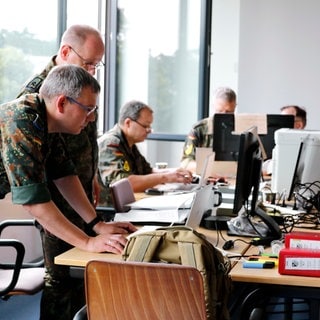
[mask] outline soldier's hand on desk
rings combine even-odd
[[[104,222],[100,222],[94,227],[94,231],[98,234],[122,234],[126,236],[127,235],[131,233],[136,231],[137,229],[134,225],[129,222],[110,222],[106,223]]]
[[[85,250],[92,252],[109,252],[117,254],[121,254],[127,242],[127,241],[126,237],[122,234],[101,234],[94,237],[90,237],[88,242],[87,245],[87,249]]]

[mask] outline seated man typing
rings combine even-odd
[[[142,102],[133,100],[128,102],[120,109],[119,120],[117,124],[110,130],[98,139],[99,151],[99,165],[98,165],[101,181],[105,188],[101,197],[102,202],[106,200],[107,204],[111,204],[110,193],[106,192],[111,183],[122,178],[128,178],[133,188],[133,192],[141,192],[149,188],[159,184],[173,182],[190,183],[192,179],[192,175],[190,171],[181,168],[175,169],[154,169],[139,151],[136,143],[144,141],[152,130],[151,126],[153,121],[153,111],[149,106]],[[105,203],[100,204],[105,205]]]

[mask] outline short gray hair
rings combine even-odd
[[[145,109],[149,110],[153,114],[153,110],[146,104],[140,101],[136,100],[131,100],[123,105],[120,110],[119,117],[119,124],[123,124],[126,118],[129,118],[133,120],[138,120],[139,117],[142,110]]]
[[[100,93],[100,86],[97,80],[83,68],[75,65],[60,65],[62,66],[57,66],[52,69],[44,81],[39,91],[42,96],[50,99],[57,96],[62,95],[68,96],[72,98],[76,99],[80,96],[83,89],[89,87],[90,87],[93,93]]]
[[[213,96],[215,99],[219,99],[219,98],[224,100],[230,103],[231,102],[236,102],[236,95],[235,91],[228,87],[220,87],[216,88],[213,94]]]

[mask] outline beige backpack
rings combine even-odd
[[[228,304],[228,300],[231,290],[231,279],[229,275],[230,267],[230,261],[206,239],[204,235],[190,228],[182,226],[168,227],[160,228],[154,231],[144,232],[131,237],[127,243],[123,255],[123,260],[134,261],[173,263],[192,266],[198,269],[202,274],[205,292],[207,319],[214,320],[224,320],[229,319]]]

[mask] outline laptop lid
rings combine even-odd
[[[194,197],[190,209],[186,208],[180,208],[160,210],[151,208],[147,209],[132,209],[125,213],[116,213],[113,221],[130,221],[130,222],[143,225],[148,224],[160,225],[177,224],[184,224],[190,227],[195,228],[199,227],[204,212],[212,207],[213,203],[211,195],[212,195],[212,185],[206,185],[206,186],[189,195]],[[170,196],[175,198],[175,195]]]
[[[186,221],[185,225],[194,229],[198,228],[200,225],[203,215],[206,211],[212,207],[211,199],[212,193],[212,185],[207,185],[202,188],[198,190],[197,190],[193,203]]]

